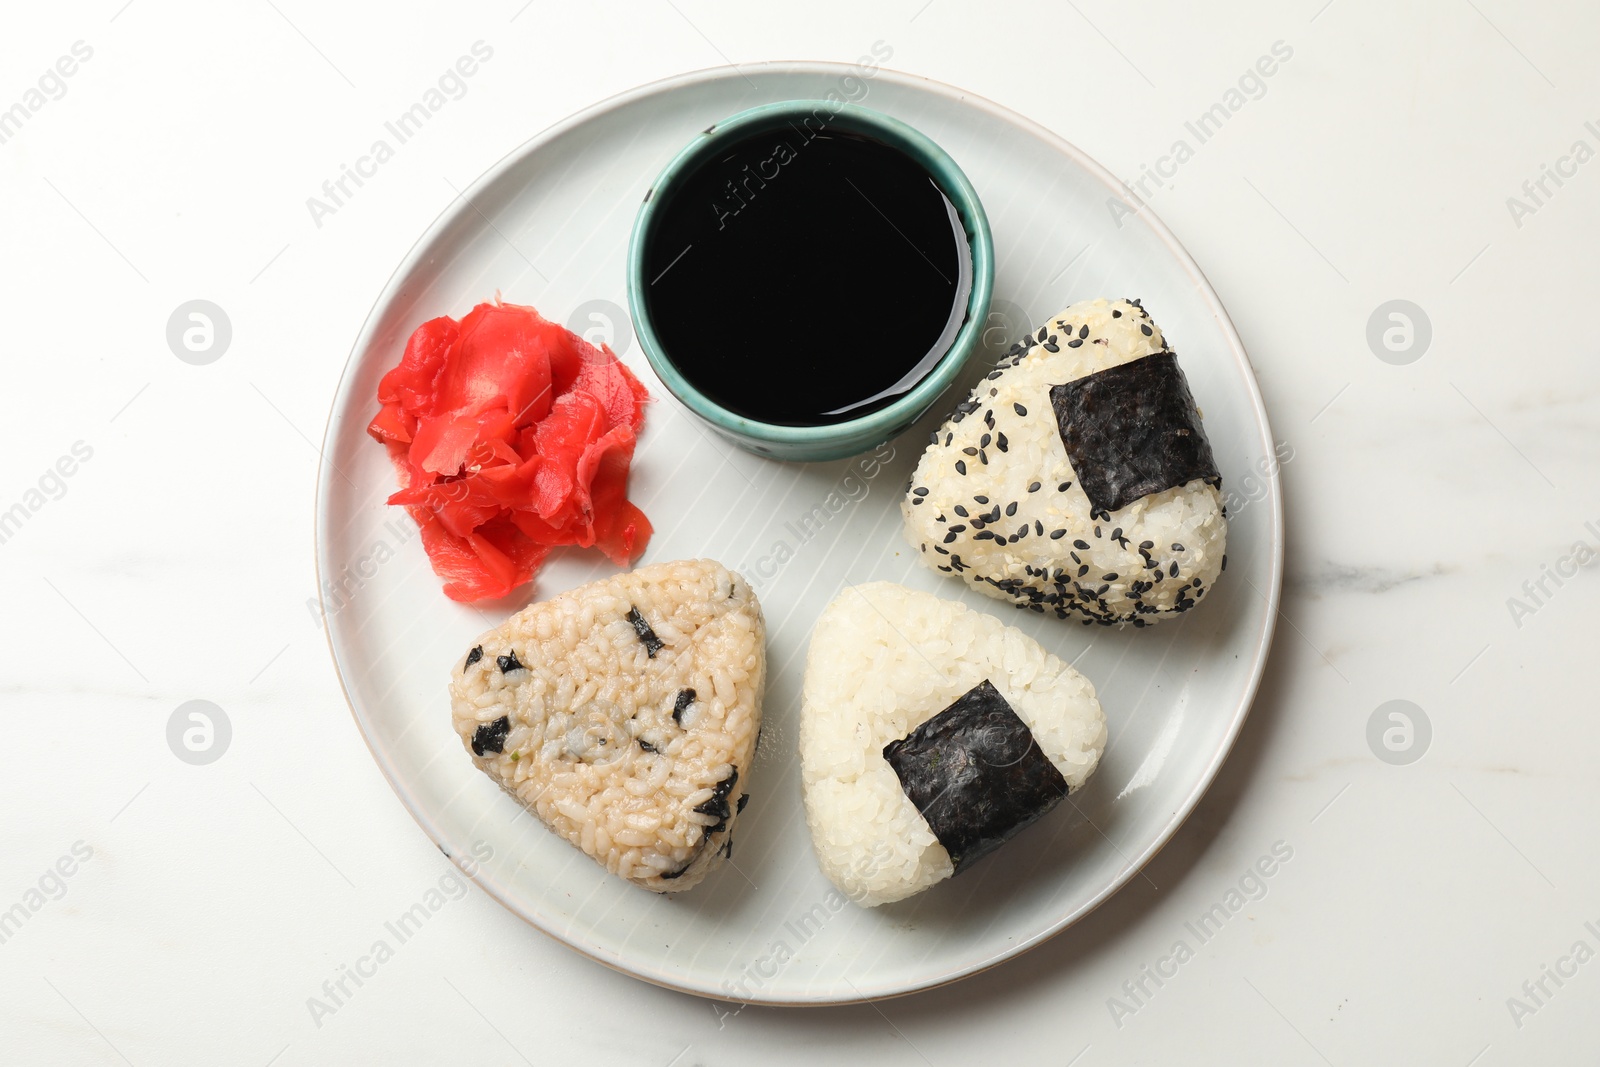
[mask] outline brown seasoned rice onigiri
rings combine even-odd
[[[748,797],[748,774],[758,736],[765,671],[764,620],[749,582],[713,560],[656,564],[587,585],[525,609],[486,635],[456,664],[450,688],[454,728],[478,767],[553,830],[611,872],[658,893],[692,888],[731,851],[735,822]]]

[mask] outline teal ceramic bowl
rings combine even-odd
[[[802,461],[835,459],[863,453],[908,429],[954,381],[969,356],[978,347],[991,300],[994,268],[991,233],[981,202],[964,173],[938,145],[911,126],[879,112],[853,105],[819,100],[794,100],[758,106],[705,129],[668,164],[646,195],[633,227],[628,258],[628,296],[634,330],[650,363],[668,390],[714,430],[748,451],[779,459]],[[904,151],[931,175],[954,206],[965,231],[972,261],[972,280],[965,320],[949,349],[920,382],[891,404],[858,418],[822,426],[797,426],[766,423],[731,412],[704,394],[686,379],[657,337],[645,300],[644,252],[659,205],[668,200],[676,182],[743,135],[815,115],[819,110],[828,114],[829,128],[870,137]]]

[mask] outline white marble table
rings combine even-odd
[[[0,758],[0,1058],[9,1063],[573,1062],[669,1065],[864,1059],[902,1064],[984,1062],[1001,1046],[1027,1063],[1569,1063],[1592,1056],[1600,962],[1600,862],[1588,844],[1597,807],[1592,642],[1599,526],[1596,331],[1585,322],[1600,275],[1600,80],[1591,58],[1600,15],[1585,5],[1474,0],[1243,2],[1203,16],[1190,5],[1024,4],[982,19],[954,0],[824,2],[785,15],[679,0],[598,7],[504,0],[447,13],[411,4],[327,10],[295,0],[217,5],[110,0],[13,11],[0,42],[0,147],[5,308],[0,578],[8,652],[0,669],[7,743]],[[348,345],[395,262],[458,189],[532,132],[610,93],[685,69],[773,58],[852,59],[878,39],[893,46],[892,66],[960,84],[1051,126],[1141,189],[1211,277],[1250,350],[1286,462],[1287,574],[1278,638],[1250,722],[1214,788],[1148,872],[1078,927],[989,975],[907,999],[826,1011],[734,1010],[645,985],[588,962],[468,891],[326,1015],[307,1008],[348,961],[346,949],[450,870],[382,781],[346,710],[312,612],[311,506],[317,441]],[[495,53],[427,126],[326,211],[308,207],[391,119],[479,39]],[[203,366],[176,359],[166,337],[169,315],[193,299],[213,300],[232,323],[227,350]],[[176,759],[167,724],[192,699],[223,709],[210,764]],[[1233,892],[1250,898],[1237,917],[1205,938],[1191,924]]]

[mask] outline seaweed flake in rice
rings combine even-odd
[[[966,869],[1049,811],[1093,772],[1106,742],[1105,718],[1089,681],[1019,631],[962,605],[884,581],[846,589],[824,611],[813,632],[805,671],[799,744],[806,815],[819,865],[830,880],[855,903],[871,906],[904,899]]]
[[[902,504],[906,537],[930,566],[947,569],[935,545],[964,564],[947,570],[983,593],[1021,607],[1093,624],[1142,626],[1188,611],[1208,594],[1222,569],[1227,534],[1217,467],[1181,367],[1161,331],[1138,301],[1097,299],[1072,305],[1015,346],[968,400],[959,405],[920,459],[909,490],[921,505]],[[1009,443],[1001,459],[977,467],[967,461],[969,448],[981,451],[985,436]],[[993,499],[994,507],[951,539],[949,517]]]
[[[730,853],[735,823],[748,795],[734,792],[747,784],[759,729],[765,673],[764,621],[750,584],[715,561],[700,560],[653,565],[582,587],[526,609],[480,639],[457,665],[450,685],[453,725],[478,767],[554,831],[611,872],[653,891],[672,892],[694,887]]]

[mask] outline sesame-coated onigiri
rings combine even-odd
[[[934,435],[912,477],[902,508],[907,538],[927,565],[1015,606],[1094,624],[1143,626],[1193,608],[1207,595],[1225,565],[1226,523],[1218,473],[1181,369],[1159,328],[1138,301],[1097,299],[1072,305],[1016,344]]]

